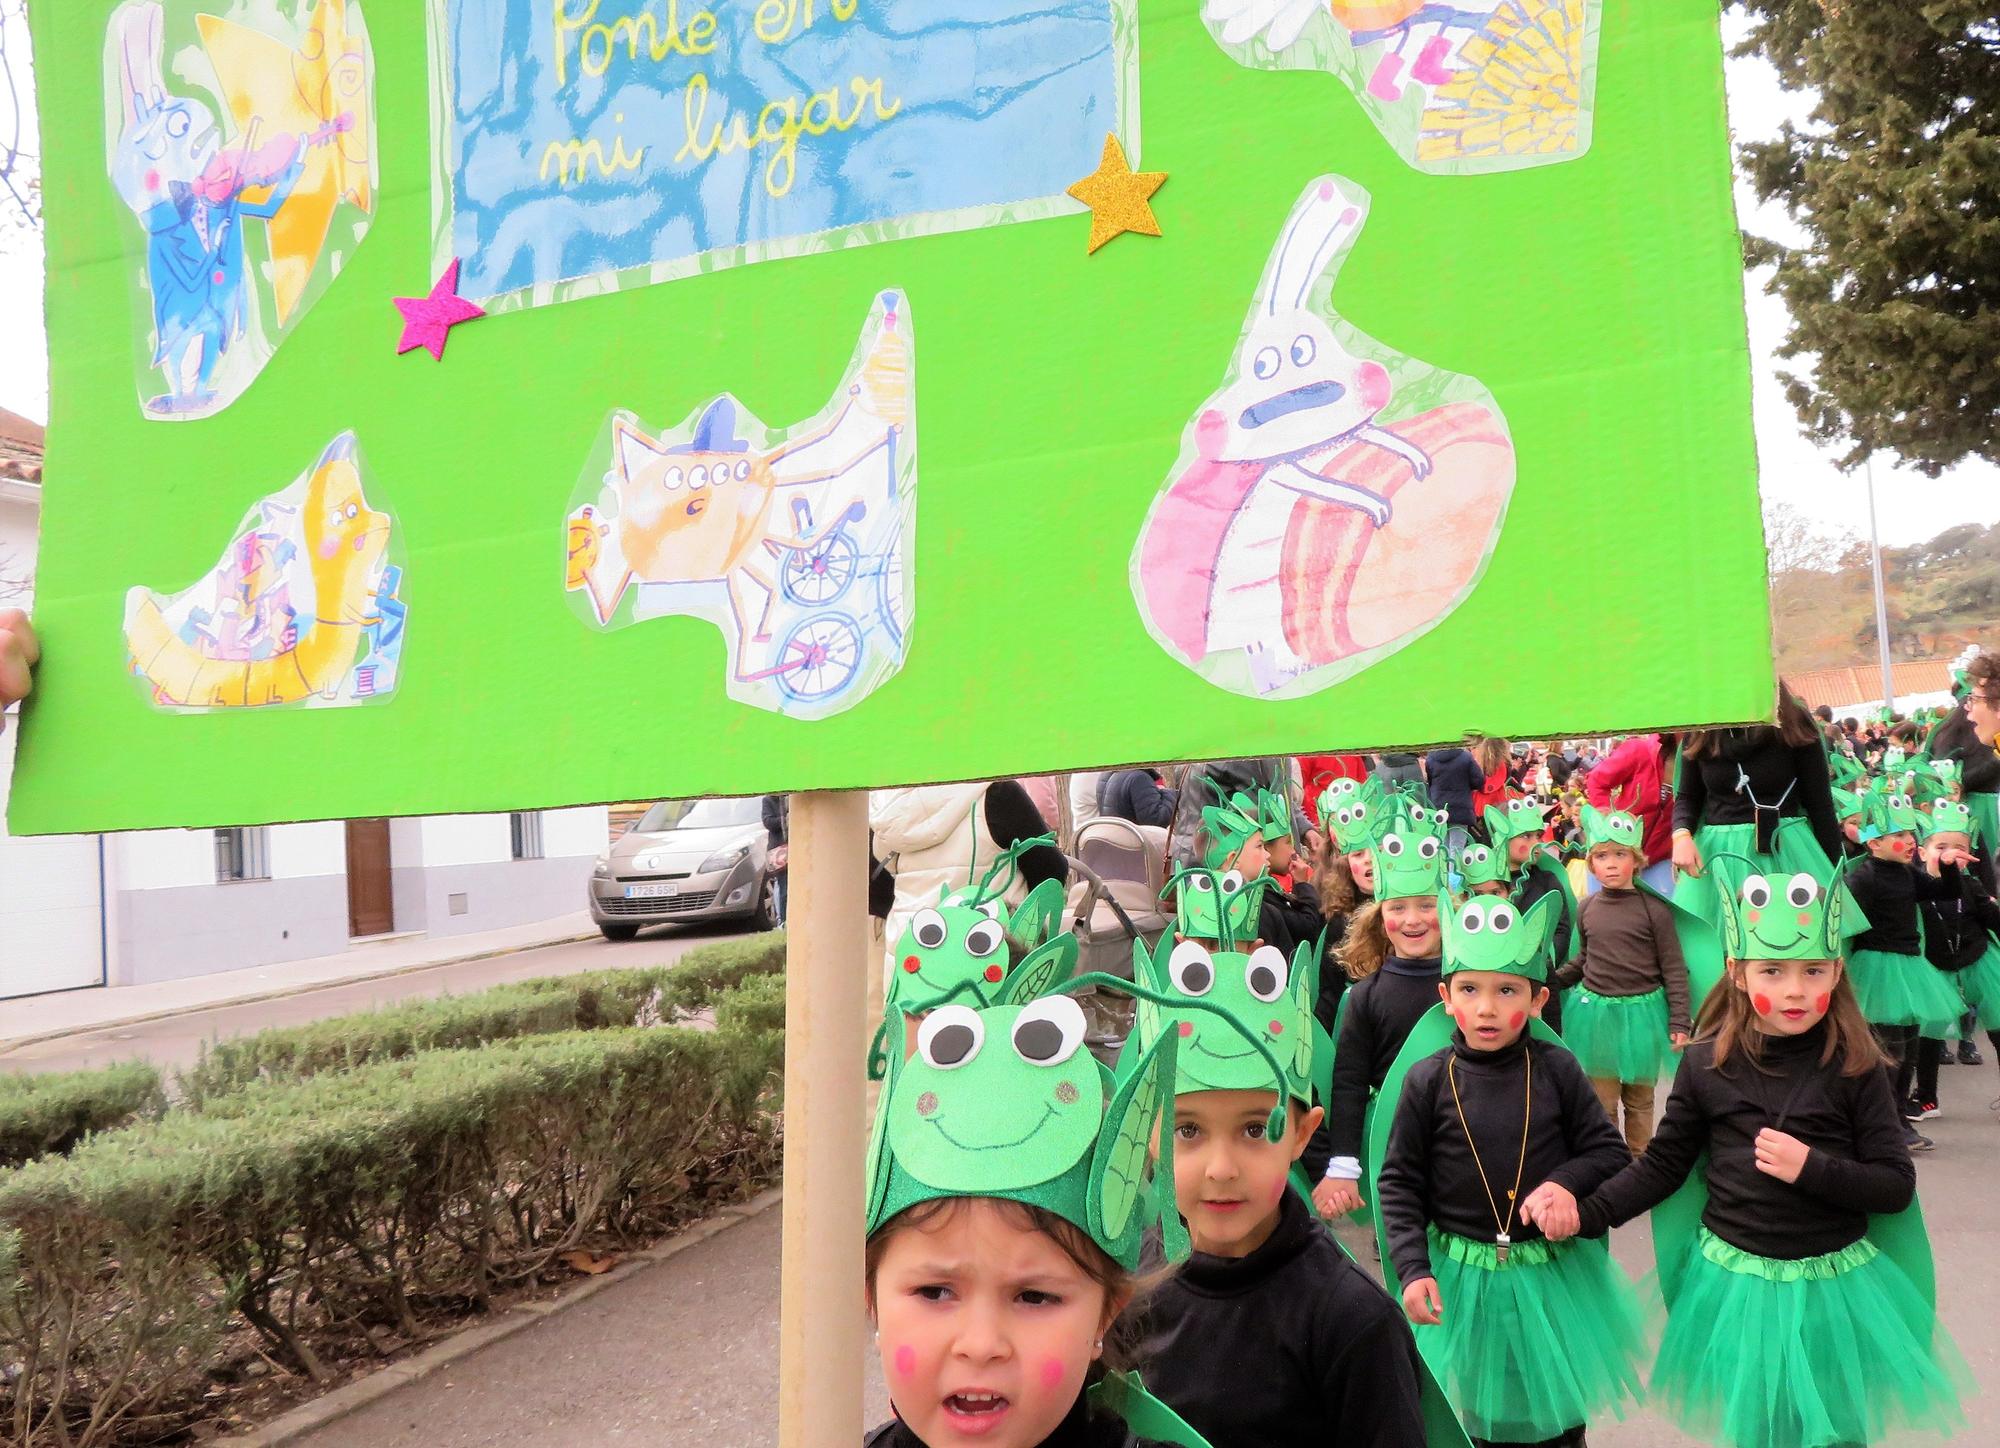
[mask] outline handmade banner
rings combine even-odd
[[[570,0],[430,0],[433,48],[442,65],[433,109],[436,264],[463,263],[462,292],[495,310],[670,279],[759,259],[1075,211],[1064,189],[1088,170],[1104,133],[1136,137],[1136,0],[1005,0],[958,11],[920,0]]]
[[[1158,761],[1425,744],[1474,730],[1526,739],[1769,718],[1775,698],[1719,23],[1712,0],[1464,0],[1452,7],[1099,0],[920,0],[425,0],[230,0],[67,0],[33,7],[46,162],[52,405],[35,613],[46,655],[24,725],[10,827],[43,832],[544,808],[592,801],[888,786]],[[337,28],[345,47],[317,90],[231,97],[225,77],[267,39],[303,86]],[[222,291],[134,292],[155,222],[166,270],[185,244],[227,255]],[[161,190],[142,215],[104,169],[131,107],[131,157],[161,149]],[[1499,108],[1437,152],[1453,96]],[[331,210],[320,250],[289,221],[304,195]],[[246,345],[262,359],[248,390],[223,385]],[[161,324],[183,345],[173,369],[155,358]]]

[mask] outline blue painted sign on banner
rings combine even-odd
[[[1126,0],[750,0],[430,0],[443,89],[433,105],[437,253],[461,259],[463,295],[534,304],[773,256],[1077,210],[1063,190],[1096,167],[1108,131],[1136,146],[1136,41]]]

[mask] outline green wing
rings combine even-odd
[[[1562,899],[1563,918],[1572,924],[1567,956],[1554,964],[1560,966],[1576,958],[1581,944],[1575,925],[1577,914],[1577,902],[1570,884],[1567,871],[1546,851],[1538,845],[1531,859],[1534,866],[1547,872],[1555,879]],[[1551,937],[1556,926],[1551,924]]]
[[[1454,1024],[1441,1002],[1431,1007],[1412,1029],[1384,1079],[1370,1113],[1364,1145],[1364,1172],[1362,1184],[1372,1225],[1381,1253],[1383,1277],[1391,1296],[1400,1302],[1401,1285],[1395,1276],[1382,1224],[1376,1187],[1394,1119],[1408,1073],[1416,1063],[1451,1045]],[[1426,1346],[1426,1333],[1418,1331],[1419,1346]]]
[[[1112,1414],[1122,1420],[1136,1439],[1179,1448],[1210,1448],[1208,1442],[1167,1405],[1147,1391],[1138,1374],[1108,1369],[1088,1393],[1092,1407]]]
[[[1638,889],[1667,905],[1673,918],[1676,934],[1690,979],[1691,1012],[1698,1017],[1704,1002],[1725,974],[1725,944],[1722,931],[1714,924],[1641,881],[1636,883]],[[1723,910],[1726,919],[1734,919],[1731,911]],[[1702,886],[1713,888],[1712,883],[1704,880]]]
[[[872,1128],[866,1170],[867,1197],[865,1218],[867,1229],[871,1234],[881,1224],[877,1219],[887,1198],[892,1162],[886,1141],[896,1081],[903,1063],[899,1039],[896,1049],[886,1052],[885,1079],[879,1093],[876,1116]]]
[[[1028,893],[1026,898],[1010,917],[1007,928],[1010,935],[1030,946],[1038,945],[1049,937],[1064,908],[1065,895],[1060,882],[1052,879],[1044,881]]]
[[[1172,1182],[1171,1130],[1160,1130],[1161,1155],[1149,1172],[1148,1147],[1163,1116],[1170,1121],[1177,1034],[1163,1032],[1120,1084],[1107,1111],[1106,1122],[1093,1159],[1088,1196],[1092,1235],[1102,1244],[1120,1243],[1141,1226],[1141,1209],[1157,1177]]]
[[[1037,947],[1010,972],[1000,990],[996,1004],[1022,1005],[1043,995],[1074,974],[1079,950],[1075,936],[1066,932]]]

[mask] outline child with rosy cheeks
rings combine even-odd
[[[1551,1243],[1543,1231],[1573,1225],[1575,1196],[1588,1194],[1630,1162],[1630,1154],[1574,1057],[1560,1043],[1531,1036],[1529,1024],[1548,1001],[1544,948],[1559,905],[1550,898],[1523,917],[1508,900],[1469,898],[1446,922],[1439,995],[1454,1027],[1448,1046],[1409,1065],[1394,1100],[1381,1106],[1394,1114],[1376,1185],[1386,1258],[1410,1320],[1436,1341],[1425,1348],[1475,1444],[1580,1444],[1589,1419],[1623,1411],[1641,1392],[1642,1315],[1630,1284],[1612,1262],[1602,1238]]]
[[[1094,1245],[1087,1233],[1051,1213],[1024,1203],[970,1197],[945,1199],[908,1210],[869,1240],[867,1259],[867,1301],[897,1419],[867,1439],[868,1448],[1035,1448],[1039,1445],[1124,1445],[1129,1441],[1123,1423],[1088,1418],[1080,1399],[1091,1367],[1104,1353],[1104,1335],[1133,1292],[1133,1278]]]
[[[1804,873],[1773,882],[1738,857],[1712,860],[1729,957],[1726,979],[1706,1000],[1648,1152],[1577,1205],[1576,1224],[1586,1234],[1624,1223],[1660,1204],[1695,1177],[1700,1225],[1683,1213],[1655,1222],[1655,1242],[1669,1317],[1650,1380],[1653,1402],[1695,1440],[1736,1448],[1875,1443],[1899,1428],[1950,1429],[1963,1421],[1958,1399],[1968,1375],[1919,1286],[1933,1271],[1919,1218],[1873,1230],[1872,1221],[1912,1208],[1916,1177],[1883,1058],[1840,962],[1842,895],[1833,879]]]
[[[1922,934],[1926,957],[1994,1036],[2000,1019],[2000,910],[1977,869],[1959,869],[1960,894],[1956,899],[1926,900],[1920,904],[1924,927]],[[1927,867],[1950,856],[1963,862],[1972,859],[1972,812],[1963,802],[1946,800],[1938,803],[1921,848]],[[1908,1120],[1919,1121],[1938,1117],[1937,1074],[1948,1049],[1943,1038],[1926,1034],[1919,1042],[1914,1095],[1904,1111]]]

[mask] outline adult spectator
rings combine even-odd
[[[948,892],[979,883],[1006,849],[1048,832],[1048,825],[1018,781],[993,781],[872,791],[868,809],[876,856],[895,877],[894,903],[885,923],[885,973],[893,967],[895,947],[910,919],[920,910],[936,904]],[[1029,889],[1045,880],[1067,881],[1068,869],[1060,850],[1050,844],[1029,849],[1020,856],[1017,877],[1004,898],[1017,905]]]
[[[1100,781],[1098,802],[1100,815],[1124,819],[1140,825],[1170,827],[1173,821],[1179,793],[1166,784],[1160,773],[1151,767],[1139,767],[1105,774]]]
[[[1335,779],[1343,778],[1364,781],[1371,773],[1367,755],[1356,754],[1307,754],[1293,757],[1298,773],[1303,814],[1315,831],[1322,825],[1318,815],[1318,798]]]
[[[785,922],[788,897],[788,850],[789,798],[784,795],[765,795],[762,800],[762,821],[767,833],[767,867],[774,876],[775,911],[777,923],[781,925]]]
[[[1372,774],[1386,789],[1412,783],[1422,784],[1424,778],[1422,756],[1413,752],[1382,752],[1373,756]]]
[[[1517,793],[1510,782],[1508,773],[1511,759],[1510,747],[1507,740],[1489,736],[1475,736],[1471,747],[1475,760],[1483,775],[1481,786],[1474,792],[1472,803],[1474,817],[1483,821],[1485,809],[1503,806],[1508,799]]]
[[[1464,747],[1448,747],[1431,751],[1423,761],[1431,802],[1447,812],[1449,859],[1455,861],[1466,842],[1475,819],[1474,796],[1484,785],[1486,775],[1474,755]]]
[[[1634,736],[1621,742],[1582,781],[1588,803],[1601,811],[1620,810],[1636,815],[1643,827],[1642,848],[1648,862],[1640,878],[1663,894],[1672,892],[1673,761],[1679,737],[1671,731]],[[1593,894],[1598,887],[1594,875],[1588,887]]]
[[[1067,791],[1069,841],[1073,846],[1075,834],[1098,815],[1099,786],[1105,776],[1103,771],[1078,771],[1069,776]]]

